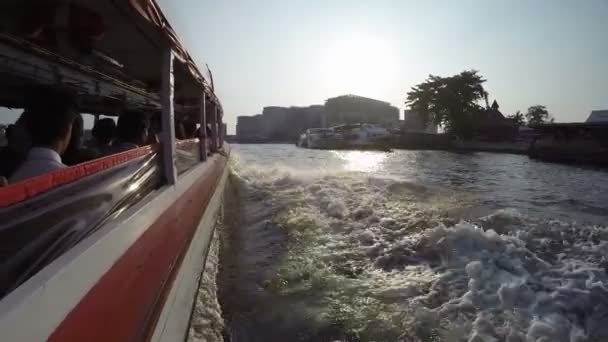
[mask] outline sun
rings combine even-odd
[[[328,44],[322,57],[321,71],[324,77],[326,90],[336,94],[355,94],[363,96],[372,96],[383,97],[391,86],[391,81],[397,77],[397,59],[392,48],[385,40],[380,37],[364,34],[354,34]]]

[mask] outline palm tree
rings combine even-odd
[[[515,114],[508,116],[508,118],[514,121],[517,125],[518,126],[524,126],[525,124],[525,118],[523,113],[522,113],[518,110]]]

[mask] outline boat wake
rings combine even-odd
[[[435,188],[403,180],[345,171],[305,171],[270,165],[237,165],[233,166],[232,181],[235,211],[232,225],[226,231],[226,246],[222,250],[222,269],[220,273],[220,297],[230,339],[237,341],[518,341],[608,341],[608,259],[608,228],[535,218],[510,209],[481,209],[473,196]]]

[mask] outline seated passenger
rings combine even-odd
[[[5,135],[8,144],[0,150],[0,176],[4,177],[8,179],[17,168],[24,160],[30,147],[29,136],[23,124],[12,124],[7,127],[5,131]]]
[[[84,122],[82,116],[79,114],[77,114],[74,120],[72,127],[71,138],[67,148],[62,158],[64,164],[70,166],[78,164],[90,160],[94,159],[99,156],[93,153],[89,150],[84,148]]]
[[[187,139],[185,131],[183,122],[180,120],[176,118],[174,120],[175,131],[175,135],[176,139],[181,140]]]
[[[115,134],[116,129],[116,125],[113,119],[109,118],[105,118],[97,121],[91,132],[94,139],[93,140],[88,147],[90,151],[98,156],[106,155],[110,152],[111,148],[111,144]]]
[[[183,123],[185,138],[188,139],[192,139],[197,138],[197,127],[195,122],[185,122]]]
[[[160,141],[159,137],[161,129],[161,118],[159,114],[158,113],[152,115],[149,120],[150,122],[150,126],[148,132],[148,141],[145,143],[148,145],[159,143]]]
[[[210,155],[216,152],[217,152],[215,146],[214,148],[213,140],[215,137],[213,133],[213,131],[210,125],[208,124],[207,123],[206,130],[206,134],[205,138],[207,147],[207,151],[208,155]]]
[[[76,103],[73,97],[65,91],[56,90],[45,88],[35,92],[26,106],[27,117],[26,124],[31,137],[32,145],[23,164],[12,174],[9,180],[12,183],[47,173],[67,166],[62,163],[61,155],[66,151],[70,140],[73,122],[75,117],[78,112]]]
[[[149,120],[144,114],[139,112],[128,111],[122,113],[118,119],[117,130],[117,141],[113,143],[111,150],[112,153],[117,153],[140,147],[145,145],[148,139],[148,132],[150,124]]]

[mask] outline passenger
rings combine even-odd
[[[69,166],[75,165],[90,160],[95,159],[98,155],[89,150],[84,148],[84,122],[81,114],[77,114],[74,120],[72,127],[71,138],[65,153],[64,154],[62,159],[64,163]]]
[[[176,139],[181,140],[187,139],[185,132],[184,125],[182,121],[177,119],[174,120],[175,130],[175,135]]]
[[[116,129],[116,125],[113,119],[109,118],[105,118],[97,121],[97,122],[93,128],[92,131],[93,140],[88,147],[89,151],[97,156],[101,156],[109,154],[111,150],[112,141],[115,135]]]
[[[44,174],[54,170],[66,167],[62,162],[61,156],[65,153],[70,141],[73,123],[78,111],[75,100],[68,92],[44,88],[35,92],[26,106],[27,119],[25,123],[31,136],[32,145],[23,164],[8,178],[11,183]]]
[[[207,152],[208,156],[209,156],[216,151],[213,151],[213,147],[212,142],[213,132],[209,124],[206,125],[205,134],[205,141],[207,148]]]
[[[117,130],[117,141],[112,145],[111,152],[113,153],[117,153],[144,146],[148,140],[148,133],[150,125],[150,121],[143,113],[139,112],[128,111],[122,113],[118,119]]]
[[[158,114],[153,114],[150,119],[150,127],[148,133],[148,140],[146,144],[148,145],[152,145],[158,143],[160,141],[159,137],[161,129],[161,116]]]
[[[29,137],[23,124],[10,124],[5,131],[5,135],[8,144],[0,150],[0,176],[4,177],[8,179],[17,168],[25,159],[27,152],[30,147]]]
[[[185,136],[186,139],[193,139],[197,137],[197,130],[196,123],[192,122],[186,122],[183,124]]]

